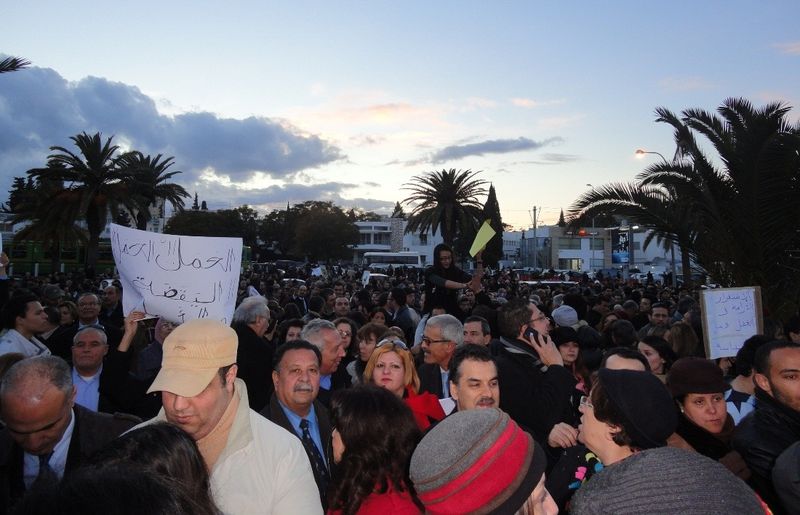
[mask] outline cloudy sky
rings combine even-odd
[[[779,100],[800,107],[800,33],[797,29],[800,7],[797,1],[558,2],[512,1],[365,2],[361,1],[206,1],[71,2],[31,0],[4,5],[0,54],[25,57],[34,64],[24,71],[0,75],[0,189],[7,190],[12,178],[44,164],[51,145],[70,147],[69,137],[83,131],[111,136],[122,148],[174,156],[181,183],[214,208],[249,204],[264,211],[309,199],[332,200],[342,206],[387,212],[407,194],[401,189],[420,173],[447,168],[482,170],[481,177],[495,185],[505,223],[528,228],[533,205],[541,208],[540,222],[553,222],[589,185],[631,179],[654,159],[633,157],[637,147],[671,156],[674,151],[670,127],[654,122],[654,108],[715,110],[726,97],[744,97],[759,105]]]

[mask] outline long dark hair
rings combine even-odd
[[[433,252],[433,267],[440,271],[445,269],[441,266],[440,257],[440,251],[447,251],[451,253],[452,260],[450,268],[453,268],[455,264],[455,256],[452,249],[448,244],[441,243],[436,245]]]
[[[192,499],[205,506],[214,506],[209,489],[209,477],[205,464],[195,441],[184,431],[178,427],[168,423],[154,423],[128,432],[109,443],[106,447],[93,457],[90,463],[94,468],[103,469],[121,465],[134,466],[144,469],[149,474],[172,479],[185,486],[189,492]]]
[[[360,385],[353,388],[337,391],[332,398],[331,413],[331,422],[340,435],[345,448],[340,461],[335,470],[329,495],[330,509],[340,510],[346,515],[356,514],[363,501],[373,492],[386,493],[390,488],[395,491],[408,491],[422,512],[423,506],[416,497],[408,473],[411,456],[421,436],[411,411],[403,401],[387,390],[371,385]]]

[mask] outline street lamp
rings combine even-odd
[[[671,268],[673,287],[677,286],[676,269],[674,249],[674,245],[670,247],[671,253]],[[660,153],[655,151],[647,151],[643,149],[636,149],[635,153],[637,157],[642,157],[646,154],[653,154],[657,155],[661,157],[665,164],[669,164],[665,157]]]
[[[592,216],[592,230],[590,239],[591,261],[590,265],[590,269],[594,272],[595,258],[594,239],[596,234],[595,225],[595,218],[596,217]],[[587,187],[594,189],[594,186],[590,183],[586,183]]]
[[[667,159],[660,153],[655,151],[647,151],[643,149],[640,148],[635,151],[636,156],[638,157],[642,157],[646,154],[652,154],[660,156],[665,163],[668,163]]]

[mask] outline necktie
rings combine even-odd
[[[38,456],[39,462],[39,470],[36,478],[33,483],[31,489],[54,484],[58,482],[58,477],[55,471],[49,466],[49,461],[53,454],[52,450],[50,453]]]
[[[311,436],[309,429],[309,424],[307,419],[301,419],[300,426],[302,433],[302,442],[305,449],[310,460],[316,482],[320,491],[320,494],[324,507],[329,479],[329,473],[324,460],[320,451],[317,447]]]

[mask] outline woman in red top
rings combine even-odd
[[[336,465],[329,495],[328,515],[389,515],[417,515],[422,513],[422,505],[416,497],[408,472],[411,456],[420,438],[420,433],[408,408],[399,398],[384,389],[369,385],[360,385],[353,388],[337,391],[333,396],[331,410],[333,459]]]
[[[443,419],[445,414],[437,397],[429,392],[418,393],[420,385],[420,380],[415,368],[413,359],[405,344],[399,338],[387,336],[377,344],[365,368],[363,382],[385,388],[404,400],[411,410],[421,431],[427,430],[432,423]]]

